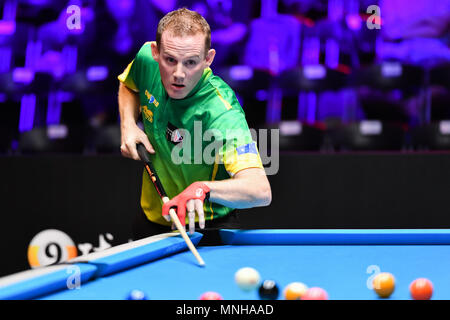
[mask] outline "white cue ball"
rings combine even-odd
[[[235,281],[239,287],[243,290],[248,291],[255,289],[259,286],[260,282],[260,275],[256,269],[249,267],[245,267],[240,269],[235,273]]]

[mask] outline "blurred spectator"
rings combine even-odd
[[[156,30],[159,19],[168,11],[173,9],[174,0],[169,1],[153,0],[105,0],[106,5],[110,16],[114,19],[115,25],[110,32],[113,31],[114,37],[112,45],[116,53],[129,57],[134,56],[139,49],[145,42],[154,40],[156,36]]]
[[[321,0],[317,1],[305,0],[281,0],[280,12],[294,16],[302,24],[301,39],[301,49],[299,63],[302,67],[312,64],[319,64],[329,69],[347,74],[360,66],[360,60],[358,54],[360,49],[362,20],[359,14],[363,8],[359,0]],[[347,87],[336,90],[327,89],[318,93],[316,99],[299,97],[298,106],[288,101],[284,101],[285,106],[297,113],[298,119],[310,121],[314,119],[326,123],[331,128],[343,121],[354,120],[361,117],[361,113],[356,108],[356,92]],[[334,84],[329,81],[330,87]]]
[[[199,12],[209,22],[211,29],[211,35],[212,47],[216,49],[216,54],[212,68],[242,63],[242,57],[244,49],[248,26],[252,17],[253,1],[221,0],[179,0],[176,4],[177,7],[184,7]]]
[[[426,71],[441,64],[450,62],[450,40],[449,36],[450,20],[450,0],[436,1],[417,0],[413,2],[405,0],[380,0],[381,28],[376,45],[377,62],[395,61],[407,65],[411,65],[423,68]],[[442,99],[442,95],[449,95],[445,91],[433,92],[433,110],[434,114],[431,118],[427,116],[425,95],[423,90],[412,91],[393,91],[389,94],[373,89],[360,91],[361,104],[367,118],[400,122],[415,126],[433,119],[450,119],[449,107],[437,101],[448,101],[448,98]]]
[[[155,40],[157,26],[161,17],[168,12],[176,9],[180,7],[185,7],[199,12],[207,19],[212,29],[212,43],[216,46],[222,46],[217,51],[215,62],[229,60],[229,52],[233,52],[233,48],[243,40],[246,33],[246,23],[248,23],[250,6],[248,1],[238,3],[232,0],[126,0],[106,0],[107,7],[116,24],[115,48],[120,54],[133,56],[136,50],[140,48],[144,42]]]
[[[413,2],[406,0],[381,0],[380,4],[382,23],[381,31],[382,37],[378,47],[379,58],[383,60],[390,59],[395,59],[407,63],[428,67],[434,66],[441,63],[450,61],[450,32],[450,0],[431,1],[423,0],[416,0]]]
[[[280,3],[280,13],[292,14],[301,18],[307,18],[312,21],[316,21],[319,19],[326,18],[327,10],[328,0],[281,0]]]
[[[72,0],[67,1],[65,5],[54,8],[58,12],[58,16],[56,20],[47,22],[37,27],[37,40],[41,45],[41,53],[35,67],[35,71],[40,71],[50,73],[57,79],[61,78],[65,74],[75,72],[78,61],[68,61],[71,59],[79,60],[83,57],[84,48],[92,47],[96,43],[95,22],[96,18],[94,8],[91,3],[93,1],[87,1],[83,6],[81,1]],[[79,15],[80,13],[79,25],[72,29],[68,28],[68,23],[73,16],[73,12],[66,10],[70,5],[75,5],[80,8]],[[80,56],[74,55],[68,57],[64,49],[71,45],[79,48]]]

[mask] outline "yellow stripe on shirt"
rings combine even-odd
[[[127,67],[123,72],[123,73],[118,76],[118,80],[125,84],[128,88],[136,92],[140,92],[139,91],[132,78],[130,76],[129,78],[129,73],[134,60],[127,66]]]
[[[232,107],[229,102],[225,100],[217,89],[216,88],[216,93],[220,99],[224,104],[227,109],[228,110],[232,109]]]

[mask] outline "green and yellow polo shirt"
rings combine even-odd
[[[154,167],[169,198],[174,197],[195,181],[211,181],[228,179],[241,170],[248,168],[263,168],[260,156],[247,124],[244,112],[233,91],[222,79],[214,75],[210,68],[205,69],[198,83],[184,99],[173,99],[169,97],[162,83],[158,64],[153,58],[151,52],[151,43],[147,42],[142,47],[135,58],[118,78],[123,83],[129,88],[139,94],[142,119],[146,133],[156,153],[149,155]],[[141,198],[141,205],[148,219],[161,225],[171,225],[161,216],[162,202],[147,174],[144,170]],[[233,209],[208,201],[204,201],[205,220],[210,220],[227,215]]]

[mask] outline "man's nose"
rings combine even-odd
[[[178,63],[175,68],[174,74],[173,74],[176,80],[179,81],[180,81],[184,80],[185,76],[184,70],[183,69],[183,65],[180,63]]]

